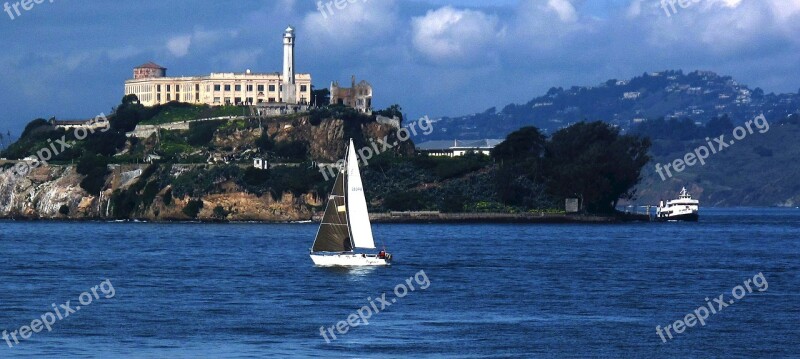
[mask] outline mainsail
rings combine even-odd
[[[360,174],[357,157],[352,139],[350,141],[348,155],[346,160],[347,166],[347,179],[346,183],[347,189],[347,204],[350,228],[352,235],[355,247],[359,248],[372,249],[376,248],[374,242],[362,181]]]
[[[345,252],[352,251],[353,245],[349,232],[347,220],[345,190],[345,175],[343,171],[337,175],[335,184],[329,198],[324,216],[312,248],[313,252]]]
[[[312,252],[350,252],[354,248],[375,249],[375,246],[359,169],[355,149],[351,138],[349,145],[346,160],[346,168],[340,171],[328,200],[324,216],[312,248]]]

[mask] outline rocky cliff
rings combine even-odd
[[[188,171],[195,173],[211,172],[217,165],[189,164],[124,164],[110,166],[105,185],[98,195],[93,195],[80,187],[84,176],[80,175],[74,165],[47,165],[36,169],[24,176],[18,176],[9,171],[0,172],[0,218],[92,220],[127,219],[140,219],[154,221],[187,220],[214,220],[279,222],[309,220],[322,205],[325,194],[316,189],[300,193],[288,190],[277,193],[256,193],[242,185],[242,181],[224,177],[214,178],[212,190],[200,194],[173,196],[173,182]],[[296,141],[306,145],[311,160],[321,162],[333,162],[343,156],[347,136],[357,133],[361,142],[370,139],[394,138],[395,128],[374,122],[348,123],[342,120],[328,119],[312,125],[307,115],[263,121],[257,124],[224,126],[215,131],[211,146],[230,152],[254,150],[254,142],[265,133],[277,142]],[[196,217],[188,216],[185,210],[190,201],[202,201],[202,207]],[[240,168],[242,173],[253,163],[242,162],[224,165]],[[409,142],[394,150],[413,151],[413,144]],[[141,142],[147,146],[154,142],[152,138]],[[129,210],[119,211],[121,206],[130,206]]]

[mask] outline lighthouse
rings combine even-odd
[[[294,30],[290,25],[285,31],[283,39],[284,49],[284,58],[282,80],[283,85],[281,94],[282,98],[282,102],[289,104],[297,104],[296,93],[294,49],[295,41]]]

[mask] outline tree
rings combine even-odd
[[[497,173],[496,188],[498,196],[502,202],[509,205],[525,207],[532,207],[546,200],[542,182],[541,164],[546,144],[546,138],[536,127],[525,127],[508,135],[506,140],[493,149],[491,155],[500,165]]]
[[[77,172],[86,177],[81,181],[80,186],[89,193],[96,196],[99,195],[105,185],[107,174],[108,176],[109,171],[107,166],[109,162],[107,158],[99,155],[85,154],[79,161],[77,165]]]
[[[386,117],[392,118],[396,117],[400,119],[402,124],[403,115],[402,112],[402,107],[398,104],[394,104],[387,108],[382,110],[376,111],[375,112],[376,115],[380,115]]]
[[[221,206],[219,205],[214,208],[213,213],[213,217],[218,220],[223,221],[226,219],[229,214],[230,213]]]
[[[198,217],[200,211],[204,205],[202,200],[190,200],[187,204],[182,211],[184,214],[190,218],[195,219]]]
[[[550,194],[559,198],[582,197],[584,202],[584,208],[596,213],[609,213],[613,212],[619,199],[632,199],[635,195],[634,186],[640,181],[642,168],[651,160],[648,151],[651,145],[649,139],[628,135],[621,136],[618,129],[602,122],[581,122],[555,133],[547,144],[543,164],[545,183]]]
[[[494,158],[501,161],[518,159],[539,158],[543,155],[547,138],[535,127],[524,127],[506,136],[506,140],[498,145],[492,150],[491,155]]]
[[[27,124],[20,138],[26,138],[41,128],[45,128],[50,129],[50,124],[47,120],[40,118],[34,120]]]
[[[330,89],[326,88],[315,90],[312,85],[311,104],[317,106],[325,106],[329,105],[330,101]]]

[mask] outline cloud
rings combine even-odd
[[[548,7],[557,13],[561,21],[566,22],[573,22],[577,21],[578,17],[576,10],[572,4],[569,0],[548,0]]]
[[[483,60],[486,50],[491,51],[490,45],[497,45],[500,39],[504,37],[505,30],[501,28],[498,16],[488,15],[480,11],[470,10],[460,10],[447,6],[436,10],[428,11],[425,16],[412,18],[412,40],[414,49],[431,61],[440,64],[462,63]]]
[[[239,33],[237,29],[223,30],[205,30],[201,28],[196,28],[192,34],[173,36],[166,42],[166,47],[170,54],[176,57],[180,58],[189,54],[190,47],[208,47],[213,46],[226,39],[233,39],[237,37]]]
[[[316,9],[307,13],[302,22],[302,29],[307,33],[307,37],[314,49],[325,51],[332,51],[356,49],[371,45],[383,41],[391,40],[390,34],[401,25],[398,17],[396,0],[385,0],[383,1],[346,1],[341,9],[334,5],[327,7],[327,1],[320,2],[322,10]]]
[[[178,57],[182,57],[186,56],[189,52],[189,48],[191,44],[192,40],[192,36],[188,35],[182,35],[180,36],[176,36],[169,39],[166,45],[167,49],[173,56]]]

